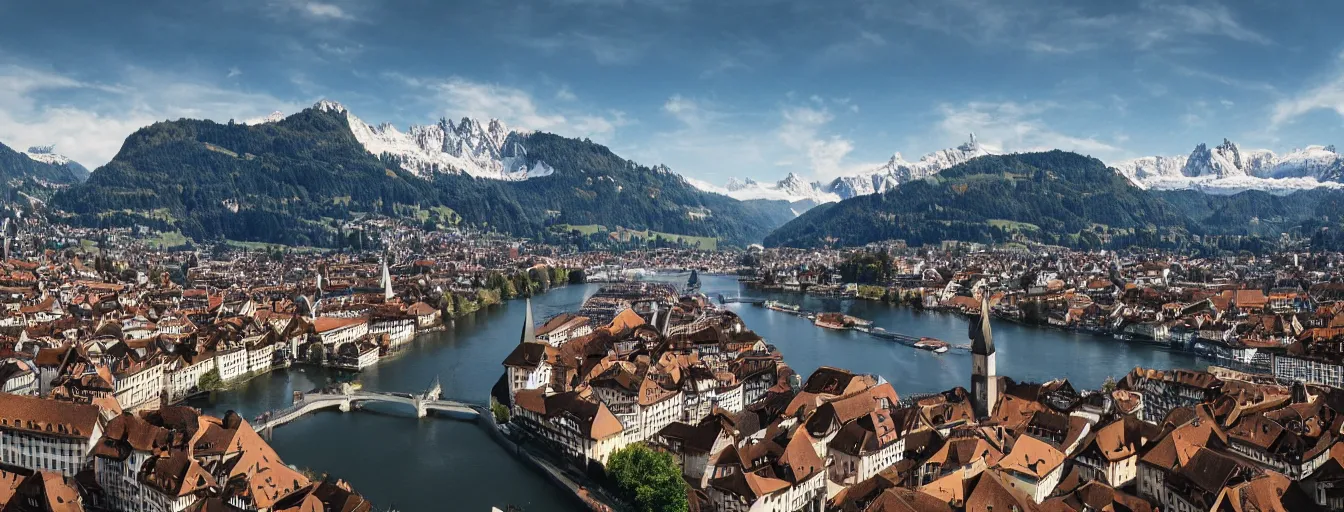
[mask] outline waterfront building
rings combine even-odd
[[[548,321],[536,330],[536,338],[558,348],[571,339],[587,335],[593,331],[588,318],[570,313],[561,313]]]
[[[135,410],[145,408],[155,408],[159,406],[164,388],[164,365],[160,362],[160,358],[156,356],[151,358],[133,363],[126,369],[114,375],[114,394],[122,410]]]
[[[611,454],[628,444],[621,423],[602,402],[574,391],[546,395],[542,389],[521,390],[515,395],[517,416],[512,421],[516,421],[531,434],[538,437],[552,449],[577,461],[605,464]]]

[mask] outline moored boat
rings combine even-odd
[[[949,348],[947,343],[934,338],[924,337],[917,341],[914,345],[915,348],[931,351],[937,353],[943,353],[947,352]]]

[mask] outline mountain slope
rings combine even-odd
[[[451,219],[540,239],[550,235],[549,226],[598,224],[684,235],[715,237],[739,246],[758,241],[770,230],[795,216],[786,201],[751,204],[698,190],[665,167],[645,167],[619,157],[599,144],[543,133],[508,132],[502,128],[471,129],[459,138],[464,155],[482,156],[480,162],[500,162],[529,170],[524,179],[476,176],[462,168],[424,167],[413,152],[384,151],[375,156],[359,133],[368,127],[337,104],[325,101],[290,117],[253,125],[190,120],[157,123],[133,133],[113,160],[93,173],[87,181],[55,196],[55,206],[74,215],[72,222],[88,225],[145,225],[164,230],[178,230],[195,239],[224,238],[329,247],[338,243],[340,222],[353,214],[372,213],[423,220],[424,213],[438,206],[452,209]],[[480,127],[480,123],[445,124],[445,128]],[[471,134],[490,136],[488,142]],[[426,147],[445,147],[436,141]]]
[[[906,183],[885,193],[853,198],[826,208],[816,208],[779,228],[764,240],[768,246],[814,247],[834,241],[840,245],[853,246],[886,239],[905,239],[911,246],[949,240],[985,241],[1005,240],[1015,236],[1050,243],[1074,243],[1079,236],[1099,225],[1122,231],[1158,226],[1185,227],[1185,219],[1176,208],[1134,186],[1097,159],[1060,151],[1052,152],[986,156],[969,160],[926,179]]]
[[[73,162],[66,158],[41,152],[33,153],[22,153],[0,143],[0,178],[7,182],[16,179],[33,178],[49,183],[66,184],[80,181],[81,176],[77,169],[84,169],[77,164],[69,165]],[[43,158],[48,155],[53,158]],[[45,148],[33,148],[40,150]]]
[[[59,193],[53,201],[58,208],[77,214],[83,223],[144,224],[161,229],[178,229],[197,240],[219,237],[303,245],[332,246],[337,229],[329,219],[348,218],[348,211],[396,213],[395,205],[413,205],[432,200],[421,182],[409,174],[383,165],[355,140],[342,117],[310,108],[276,123],[253,126],[187,119],[153,124],[130,135],[112,161],[94,171],[86,182]]]

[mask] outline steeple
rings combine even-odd
[[[526,310],[524,322],[520,339],[520,343],[536,342],[535,331],[532,310],[530,303],[530,297],[526,301]]]
[[[968,335],[971,341],[971,354],[991,355],[995,352],[990,321],[990,313],[989,294],[987,288],[981,292],[981,304],[979,318],[970,322]]]
[[[385,301],[391,300],[394,296],[389,270],[385,257],[382,261],[382,266],[381,273],[382,271],[381,281],[384,291],[384,297]]]
[[[977,420],[988,417],[993,414],[999,395],[999,381],[996,374],[995,354],[990,319],[989,288],[979,287],[981,303],[979,317],[969,323],[968,335],[971,341],[972,368],[971,383],[972,406]]]

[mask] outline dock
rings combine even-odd
[[[718,300],[720,304],[741,303],[745,304],[760,305],[765,303],[767,299],[759,298],[731,297],[726,297],[722,294],[718,294]]]

